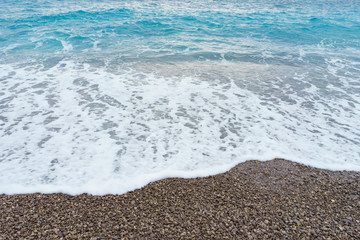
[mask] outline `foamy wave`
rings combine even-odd
[[[315,82],[308,81],[309,73],[298,74],[299,69],[287,66],[264,66],[246,63],[195,62],[189,67],[188,63],[179,63],[172,68],[168,66],[138,64],[131,68],[119,67],[116,71],[63,59],[51,68],[44,68],[40,65],[24,67],[17,65],[1,65],[1,81],[4,87],[1,93],[0,106],[1,115],[0,174],[0,192],[31,192],[35,191],[54,192],[61,191],[73,194],[87,192],[96,194],[121,193],[140,187],[149,182],[167,176],[191,177],[208,175],[223,171],[240,162],[250,159],[268,160],[278,156],[317,167],[339,170],[360,170],[359,155],[359,100],[357,95],[341,100],[334,95],[327,97]],[[337,86],[331,85],[328,90],[339,94]],[[193,76],[185,70],[201,69]],[[285,75],[292,73],[293,84]],[[248,79],[256,73],[262,78]]]

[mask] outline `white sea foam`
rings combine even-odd
[[[63,51],[65,52],[69,52],[69,51],[73,50],[73,46],[69,43],[65,42],[67,41],[61,40],[61,43],[63,47]]]
[[[300,67],[220,61],[190,62],[179,62],[175,64],[161,64],[139,63],[130,66],[115,64],[102,67],[95,64],[63,60],[50,66],[30,63],[0,65],[0,131],[1,135],[0,150],[0,193],[47,192],[63,192],[74,194],[86,192],[94,194],[121,193],[143,186],[149,182],[167,177],[188,177],[205,176],[226,171],[236,164],[251,159],[267,160],[280,157],[317,167],[335,170],[351,170],[360,171],[360,153],[359,149],[360,135],[360,96],[351,84],[351,72],[357,71],[356,64],[329,59],[327,76],[319,76],[327,79],[327,85],[317,80],[315,73]],[[340,74],[344,69],[350,73]]]

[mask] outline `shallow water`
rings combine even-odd
[[[326,169],[360,171],[360,6],[359,1],[240,1],[85,1],[3,0],[0,5],[0,193],[44,192],[64,192],[75,194],[86,192],[94,194],[122,193],[142,186],[150,181],[170,176],[187,177],[204,176],[225,171],[239,162],[251,159],[267,160],[280,157]]]

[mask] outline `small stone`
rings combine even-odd
[[[352,225],[353,224],[352,219],[351,217],[346,217],[348,218],[344,218],[342,221],[347,224]]]
[[[350,195],[349,198],[353,200],[355,200],[359,198],[359,195]]]

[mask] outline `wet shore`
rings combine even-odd
[[[38,194],[0,195],[0,239],[160,239],[360,239],[360,172],[334,171],[313,168],[281,159],[276,159],[267,162],[249,161],[239,164],[226,173],[203,178],[187,179],[171,178],[153,182],[142,188],[122,195],[93,196],[86,194],[74,196],[63,194]]]

